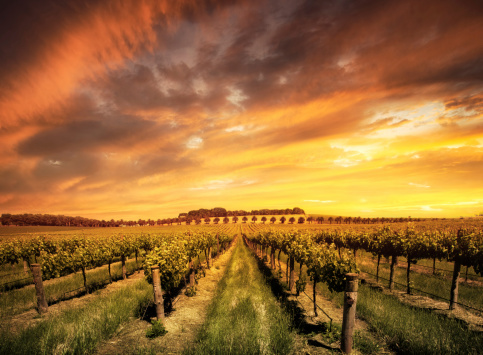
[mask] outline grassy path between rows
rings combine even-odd
[[[294,341],[294,334],[290,331],[291,324],[290,319],[282,310],[258,268],[257,262],[242,240],[238,240],[231,259],[219,284],[213,301],[209,308],[207,318],[199,334],[196,345],[185,350],[185,354],[287,354],[292,352]]]
[[[390,292],[383,292],[362,284],[358,291],[357,315],[369,324],[375,336],[385,341],[390,350],[398,354],[426,354],[430,355],[449,354],[483,354],[483,332],[472,330],[462,321],[436,313],[431,309],[422,308],[403,303]],[[316,289],[325,297],[336,305],[343,306],[343,293],[330,292],[325,284],[319,282]],[[296,279],[298,279],[299,264],[295,263]],[[286,255],[281,259],[286,262]],[[304,268],[303,274],[307,275]]]
[[[52,310],[47,315],[40,317],[38,323],[17,333],[11,333],[11,327],[0,325],[0,354],[83,354],[92,353],[101,341],[107,339],[124,323],[133,315],[142,311],[141,305],[146,304],[152,299],[152,286],[142,279],[132,282],[124,282],[122,286],[113,292],[98,296],[94,296],[90,302],[81,302],[76,308],[75,304],[71,309],[59,310],[59,313]]]

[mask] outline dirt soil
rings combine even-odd
[[[206,276],[201,278],[196,288],[196,295],[192,297],[185,296],[184,289],[177,298],[173,301],[174,307],[173,311],[166,315],[165,322],[165,327],[168,332],[163,336],[152,339],[145,338],[146,331],[151,325],[150,321],[133,317],[130,322],[124,324],[113,337],[98,346],[96,354],[128,354],[146,352],[161,354],[180,354],[187,347],[194,342],[201,326],[205,320],[208,307],[214,296],[218,281],[222,278],[226,266],[234,248],[234,244],[228,251],[213,261],[212,267],[206,271]]]
[[[137,271],[125,280],[120,280],[109,285],[90,294],[87,294],[81,297],[77,297],[54,304],[49,306],[48,313],[40,316],[36,309],[31,309],[23,313],[2,319],[14,333],[35,325],[37,323],[44,320],[58,315],[65,310],[75,308],[82,307],[102,295],[107,295],[120,289],[131,285],[144,277],[143,271]]]
[[[301,321],[305,323],[304,327],[310,330],[304,334],[298,334],[296,338],[296,354],[333,354],[335,349],[337,353],[340,348],[340,342],[329,343],[322,333],[332,320],[333,324],[342,324],[343,310],[328,299],[323,296],[318,290],[316,293],[316,302],[319,307],[317,317],[314,312],[312,299],[313,293],[313,283],[308,281],[305,288],[305,293],[301,293],[297,298],[293,293],[288,299],[297,302],[301,309],[304,317]],[[363,333],[381,348],[378,354],[392,354],[385,344],[375,337],[370,331],[370,327],[364,320],[360,319],[356,316],[355,326],[354,329]],[[282,269],[282,276],[281,281],[288,283],[285,272],[286,268],[286,263],[280,262]],[[353,349],[352,354],[361,354],[357,349]],[[296,268],[295,275],[297,281],[299,273]],[[270,267],[270,263],[266,262],[267,267]],[[278,261],[276,261],[276,267],[278,270]]]
[[[364,282],[370,286],[377,289],[386,294],[389,294],[397,298],[402,302],[411,306],[426,309],[445,316],[449,318],[454,318],[459,320],[466,324],[470,330],[483,331],[483,317],[477,315],[466,310],[462,307],[457,306],[455,310],[450,311],[448,302],[435,300],[429,297],[413,294],[409,295],[403,291],[395,290],[391,291],[380,283],[378,283],[367,274],[361,273],[364,277]]]
[[[483,278],[479,276],[472,275],[465,281],[465,267],[462,267],[462,270],[460,274],[459,283],[462,284],[466,284],[470,286],[479,287],[483,286]],[[433,272],[432,268],[416,264],[411,264],[411,272],[433,276]],[[443,271],[437,268],[438,277],[447,280],[451,283],[452,277],[452,270],[447,270]],[[362,260],[362,263],[377,265],[377,259],[365,256],[357,256],[358,261]],[[396,264],[397,268],[405,271],[407,268],[407,263],[403,262],[398,262],[400,263]],[[390,263],[385,261],[381,259],[380,265],[390,265]],[[471,279],[471,277],[475,278],[477,279]]]
[[[21,320],[24,314],[36,314],[38,318],[38,313],[35,308],[36,306],[36,300],[30,304],[31,309],[23,312],[26,308],[25,306],[20,306],[19,308],[11,307],[9,311],[12,315],[7,315],[5,316],[7,320],[20,318]],[[84,288],[81,287],[67,294],[70,296],[66,299],[52,299],[47,296],[47,302],[54,301],[54,304],[50,305],[48,309],[57,309],[54,307],[58,304],[72,300],[79,300],[85,296]],[[66,280],[74,278],[81,271],[77,271],[65,276],[42,281],[44,287],[59,282],[59,280]],[[117,280],[101,288],[109,288],[117,290],[119,286],[122,287],[124,280]],[[89,281],[89,274],[104,269],[107,271],[109,265],[104,265],[99,267],[87,270],[87,278]],[[136,271],[132,274],[127,274],[129,279],[133,278],[137,279],[141,278],[137,274],[141,274],[144,272],[142,271]],[[18,289],[34,289],[35,285],[33,283]],[[111,266],[122,263],[119,261],[111,264]],[[99,294],[97,289],[93,294]],[[114,284],[118,284],[118,286],[113,286]],[[20,311],[22,313],[15,314]]]

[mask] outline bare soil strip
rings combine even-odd
[[[304,318],[299,321],[305,323],[303,328],[307,329],[297,336],[296,345],[296,354],[332,354],[340,348],[340,341],[330,343],[323,337],[322,332],[332,320],[332,324],[342,324],[342,320],[343,312],[342,308],[336,305],[331,301],[323,296],[319,291],[316,291],[316,303],[323,311],[319,309],[316,316],[313,309],[313,303],[312,299],[313,291],[313,284],[309,279],[305,288],[305,292],[296,297],[293,293],[287,292],[288,300],[297,303],[301,309],[301,314]],[[354,331],[364,332],[365,336],[381,346],[380,350],[377,354],[392,354],[392,352],[378,339],[369,331],[370,327],[367,323],[356,316],[355,326]],[[282,272],[280,281],[288,284],[285,271],[287,264],[281,261]],[[297,280],[300,274],[296,267],[295,275]],[[352,354],[361,354],[357,349],[353,349]],[[270,262],[268,261],[263,264],[270,269]],[[273,271],[278,274],[278,261],[276,261],[277,271]]]
[[[165,327],[168,332],[166,335],[153,339],[145,338],[146,330],[151,326],[150,319],[139,319],[133,317],[131,321],[125,324],[118,330],[117,334],[107,341],[100,344],[96,352],[98,354],[124,354],[148,352],[168,354],[180,354],[186,346],[194,342],[196,335],[204,321],[206,316],[206,311],[214,295],[218,282],[222,276],[233,251],[234,245],[228,251],[214,260],[211,268],[206,271],[206,276],[200,279],[199,283],[196,287],[197,292],[195,296],[191,297],[186,296],[183,291],[173,302],[174,306],[173,311],[166,315],[165,323]]]
[[[84,306],[96,298],[101,295],[107,295],[116,291],[122,288],[131,286],[144,277],[143,271],[137,271],[125,280],[120,280],[109,285],[90,294],[57,303],[53,305],[49,306],[48,313],[40,316],[36,309],[32,309],[17,315],[3,319],[4,325],[8,325],[9,329],[15,333],[27,328],[35,325],[40,322],[58,315],[65,310]]]
[[[365,276],[364,282],[370,286],[379,290],[385,294],[391,295],[397,298],[401,302],[410,306],[430,310],[434,312],[445,316],[449,318],[455,318],[465,323],[470,330],[483,331],[483,317],[479,316],[472,312],[468,311],[463,307],[457,306],[455,310],[449,310],[448,301],[439,301],[432,298],[415,294],[408,294],[403,291],[395,290],[391,291],[380,283],[378,283],[365,273],[360,273]]]

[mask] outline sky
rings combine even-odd
[[[378,1],[230,0],[18,1],[0,4],[0,213],[51,213],[103,219],[166,218],[200,208],[224,207],[229,210],[303,208],[306,213],[369,217],[467,217],[483,211],[483,3],[479,0]]]

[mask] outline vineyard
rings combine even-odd
[[[5,233],[0,239],[0,313],[2,317],[0,353],[102,353],[106,342],[114,337],[118,329],[151,329],[155,318],[165,323],[167,336],[145,341],[140,348],[126,348],[106,351],[139,353],[164,351],[196,353],[237,352],[248,345],[239,344],[234,349],[210,338],[215,336],[210,327],[220,327],[227,333],[230,323],[215,318],[226,317],[232,310],[225,304],[238,304],[239,300],[230,298],[238,293],[251,294],[244,307],[273,309],[275,303],[283,312],[275,317],[285,330],[272,330],[276,333],[289,331],[284,338],[293,339],[280,350],[266,333],[262,342],[255,331],[248,340],[253,351],[260,343],[272,344],[251,353],[323,353],[339,347],[343,336],[340,332],[344,291],[347,287],[347,274],[357,273],[360,285],[356,315],[355,351],[362,353],[479,353],[483,346],[483,224],[479,221],[430,221],[424,222],[364,225],[273,225],[261,223],[235,223],[157,227],[85,229],[43,231],[41,236],[32,228],[23,233]],[[174,348],[172,344],[183,337],[184,325],[173,325],[178,317],[194,327],[188,331],[192,338]],[[188,321],[184,309],[191,310],[196,307],[197,321]],[[264,281],[271,287],[258,296],[253,293]],[[258,319],[252,326],[267,329],[256,310],[252,316]],[[299,325],[311,323],[311,331],[307,332]],[[80,326],[83,321],[83,335],[74,336]],[[225,315],[211,318],[215,311]],[[260,305],[260,298],[269,303]],[[239,277],[249,272],[251,277]],[[123,338],[130,339],[129,331]],[[266,276],[259,279],[258,272]],[[231,339],[228,333],[223,338]]]

